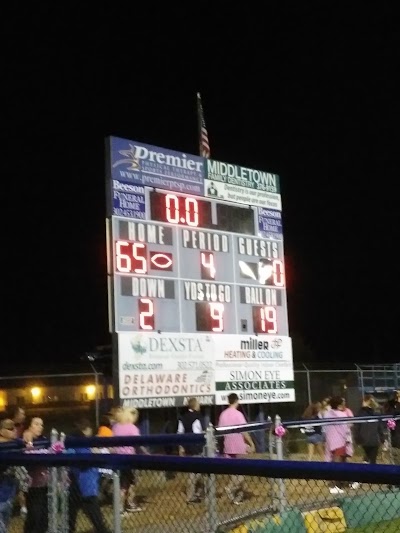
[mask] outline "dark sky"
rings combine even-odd
[[[208,2],[197,5],[197,12],[163,10],[150,3],[146,9],[76,11],[20,10],[5,19],[2,76],[3,142],[3,291],[2,364],[23,370],[28,362],[44,370],[49,362],[79,361],[80,354],[108,341],[106,284],[104,138],[113,135],[190,153],[197,153],[196,91],[201,90],[213,159],[278,173],[281,177],[290,334],[303,339],[315,351],[316,363],[334,360],[345,363],[398,362],[398,302],[400,290],[397,247],[399,240],[398,179],[399,165],[399,33],[394,4],[385,1],[372,6],[362,2],[269,2],[262,13],[258,7],[219,8]]]

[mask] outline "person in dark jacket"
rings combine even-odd
[[[200,412],[200,404],[196,398],[191,398],[188,403],[188,409],[179,420],[177,433],[193,433],[197,434],[204,433],[205,427],[204,420]],[[202,475],[198,473],[190,473],[189,476],[187,488],[187,504],[201,502],[202,496],[202,491],[197,489],[197,485],[202,481]],[[203,455],[203,445],[200,443],[192,443],[179,447],[179,454],[182,455],[199,456]]]
[[[91,521],[93,525],[95,533],[111,533],[105,524],[101,510],[99,500],[99,489],[100,473],[98,468],[72,468],[70,473],[71,483],[69,494],[69,533],[75,533],[77,515],[80,507]],[[70,435],[76,437],[88,437],[92,436],[93,432],[90,422],[86,419],[82,419],[75,422],[76,430]],[[75,448],[75,453],[91,453],[90,447]]]
[[[31,465],[27,470],[30,478],[30,482],[28,490],[26,494],[26,501],[27,511],[24,523],[24,533],[41,533],[48,530],[48,493],[49,469],[42,465]],[[23,438],[26,444],[26,448],[25,453],[48,453],[48,448],[35,448],[35,443],[39,442],[43,437],[44,424],[42,418],[36,416],[32,418],[28,427],[23,434]]]
[[[392,459],[394,464],[400,465],[400,419],[398,419],[394,428],[390,430],[391,444]],[[400,391],[396,391],[393,399],[388,402],[384,413],[393,416],[400,416]]]
[[[30,479],[26,468],[22,466],[0,466],[0,525],[0,533],[3,532],[2,527],[4,527],[4,531],[8,531],[7,527],[10,520],[14,504],[15,486],[17,490],[17,498],[19,494],[25,495],[28,491]],[[15,441],[16,437],[16,429],[15,424],[11,418],[2,418],[0,421],[0,454],[2,451],[2,447]]]
[[[169,414],[163,430],[167,434],[176,434],[178,426],[178,418],[176,414],[173,415]],[[177,455],[178,451],[177,446],[172,444],[164,444],[164,453],[167,455]],[[165,476],[166,480],[170,480],[176,478],[176,473],[171,471],[166,471]]]
[[[7,474],[6,467],[0,467],[0,533],[7,533],[9,524],[11,517],[12,511],[13,501],[16,495],[18,487],[18,483],[14,476]]]
[[[324,438],[322,432],[322,426],[318,426],[307,425],[300,429],[301,433],[305,434],[307,439],[308,451],[308,461],[312,461],[315,451],[318,455],[320,460],[322,460],[324,455]],[[322,406],[320,402],[311,403],[305,410],[302,416],[303,420],[322,420],[321,412]]]
[[[355,442],[363,448],[364,454],[364,462],[376,465],[378,452],[380,445],[384,443],[385,437],[382,423],[378,420],[371,422],[356,423],[353,430],[354,434]],[[377,410],[378,405],[372,395],[366,394],[363,399],[362,406],[356,416],[361,417],[373,416],[379,414]]]

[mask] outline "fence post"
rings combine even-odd
[[[277,458],[278,460],[282,460],[284,459],[283,452],[283,446],[282,437],[277,434],[276,430],[277,428],[282,426],[281,422],[281,418],[278,414],[275,417],[275,430],[276,450]]]
[[[274,426],[272,423],[269,429],[269,440],[268,438],[269,446],[269,460],[277,460],[276,449],[276,439],[274,431]],[[278,480],[275,478],[269,478],[270,485],[271,489],[271,500],[275,509],[278,509],[279,505],[278,493],[276,487]],[[271,419],[271,417],[268,418]]]
[[[51,466],[48,487],[48,533],[57,533],[58,529],[57,513],[58,507],[58,492],[57,488],[58,482],[57,468]],[[58,439],[58,432],[54,427],[51,431],[50,442],[51,445],[55,444]]]
[[[60,493],[60,533],[69,533],[69,490],[68,471],[66,467],[59,468],[58,485]],[[64,432],[60,432],[60,441],[64,444],[66,436]]]
[[[278,427],[282,427],[281,421],[281,417],[278,415],[276,415],[275,420],[275,436],[277,459],[280,460],[284,460],[283,449],[283,445],[282,436],[277,435],[276,431]],[[285,481],[282,479],[278,479],[278,491],[279,491],[278,495],[280,511],[284,511],[287,506],[285,485]]]
[[[304,367],[306,371],[307,387],[308,400],[308,404],[311,405],[312,401],[311,386],[310,376],[310,372],[306,365],[303,362],[303,367]]]
[[[217,530],[217,510],[216,503],[217,505],[216,494],[216,477],[214,473],[209,473],[206,478],[206,491],[205,495],[207,511],[208,527],[207,533],[215,533]],[[214,427],[210,422],[206,431],[206,457],[216,457],[216,440]]]
[[[391,430],[389,429],[387,429],[387,441],[388,445],[389,457],[390,464],[395,464],[393,455],[392,442],[392,437]],[[399,420],[398,422],[400,422]]]
[[[121,501],[120,478],[120,472],[113,470],[113,533],[121,533]]]
[[[265,453],[266,451],[266,446],[265,431],[264,429],[259,431],[254,432],[254,438],[256,445],[256,452],[259,453]],[[256,418],[256,422],[260,422],[261,423],[265,422],[265,414],[263,408],[261,407]]]

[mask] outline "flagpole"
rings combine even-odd
[[[201,101],[201,97],[199,92],[197,92],[197,111],[198,131],[198,135],[199,151],[199,155],[202,156],[202,149],[201,132],[202,124]]]
[[[197,96],[198,123],[199,147],[199,155],[206,158],[210,158],[210,149],[207,129],[206,127],[203,110],[200,93],[198,91]]]

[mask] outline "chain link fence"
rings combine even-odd
[[[283,422],[277,416],[273,421],[239,427],[208,429],[205,435],[160,435],[137,437],[116,437],[80,439],[66,438],[53,430],[50,442],[26,453],[19,453],[2,448],[0,454],[0,532],[25,533],[122,532],[166,533],[179,531],[183,533],[316,533],[329,531],[379,532],[393,533],[400,530],[400,467],[388,465],[344,464],[322,462],[287,461],[286,434],[301,424],[315,424],[315,421]],[[163,443],[174,445],[197,442],[203,443],[206,457],[186,457],[151,455],[125,456],[98,452],[112,445],[144,445],[156,450]],[[267,449],[265,453],[227,459],[221,451],[221,441],[226,434],[236,434],[245,431],[254,437],[261,432],[266,436]],[[24,493],[27,514],[18,513],[18,495]],[[87,452],[89,444],[95,453],[77,454],[82,445]]]

